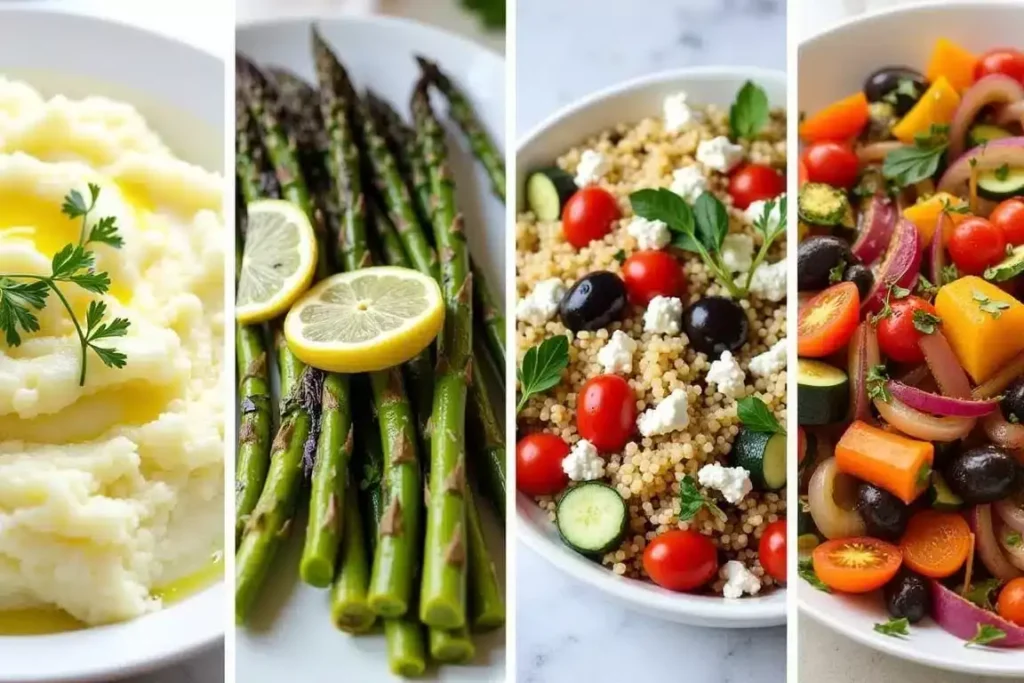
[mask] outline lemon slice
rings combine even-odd
[[[284,332],[292,352],[307,365],[334,372],[355,373],[374,371],[396,366],[412,358],[432,342],[442,328],[445,312],[440,288],[433,279],[414,270],[395,267],[373,267],[329,277],[311,289],[292,308],[285,319]]]
[[[239,322],[249,324],[270,320],[284,313],[297,298],[309,287],[317,262],[317,245],[313,229],[305,213],[289,202],[278,200],[258,200],[248,205],[248,224],[236,300],[236,317]]]

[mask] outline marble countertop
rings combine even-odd
[[[557,2],[519,1],[517,20],[517,138],[557,110],[591,92],[628,79],[666,69],[702,65],[749,65],[785,69],[785,0],[638,0],[627,3],[616,0],[561,0]],[[633,613],[595,591],[571,580],[521,543],[517,545],[516,598],[516,666],[518,683],[559,683],[572,680],[614,681],[629,680],[642,670],[642,680],[681,680],[701,682],[779,683],[785,679],[786,635],[784,627],[755,630],[718,630],[678,625]]]

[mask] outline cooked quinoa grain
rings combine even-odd
[[[742,392],[730,399],[705,382],[711,359],[691,348],[686,334],[664,335],[644,332],[643,307],[628,306],[625,318],[603,329],[572,333],[556,317],[541,325],[517,322],[517,351],[520,362],[528,349],[557,334],[569,337],[569,365],[559,385],[530,399],[518,416],[519,432],[547,431],[571,445],[580,440],[576,424],[577,394],[588,379],[606,373],[597,355],[618,329],[638,343],[632,355],[632,372],[624,376],[635,395],[637,416],[679,390],[687,392],[689,422],[683,429],[650,438],[635,432],[621,452],[607,454],[605,479],[625,499],[629,514],[628,532],[621,546],[601,557],[601,562],[617,575],[646,579],[642,563],[644,549],[654,537],[673,529],[693,529],[709,537],[721,551],[724,560],[740,560],[768,589],[774,582],[758,563],[757,544],[766,525],[785,517],[785,491],[768,493],[752,491],[735,505],[728,504],[716,490],[702,489],[725,513],[724,521],[703,508],[688,522],[678,518],[680,483],[689,475],[695,482],[701,466],[718,461],[728,466],[727,457],[740,428],[736,401],[745,396],[758,396],[783,425],[786,419],[786,369],[757,378],[749,371],[749,361],[786,337],[785,301],[771,302],[752,295],[738,302],[750,323],[747,342],[733,354],[746,376]],[[628,194],[644,188],[670,188],[675,170],[696,164],[698,142],[729,134],[727,111],[707,106],[696,122],[677,132],[667,132],[660,118],[647,118],[632,125],[620,124],[559,157],[556,165],[574,176],[584,150],[603,154],[606,170],[595,184],[616,197],[623,216],[606,237],[578,250],[564,239],[561,222],[539,222],[529,211],[519,216],[516,229],[517,296],[527,297],[537,282],[557,277],[568,287],[586,274],[603,269],[621,275],[623,260],[638,250],[637,240],[625,229],[632,217]],[[776,111],[756,142],[742,141],[746,160],[785,170],[785,115]],[[672,250],[685,272],[687,291],[679,297],[685,307],[706,296],[729,296],[696,255]],[[762,243],[743,212],[733,207],[724,174],[702,169],[709,189],[727,206],[731,232],[752,235],[756,251]],[[773,243],[765,265],[785,258],[785,239]],[[536,501],[555,521],[556,499],[544,496]],[[726,581],[723,574],[708,587],[720,594]]]

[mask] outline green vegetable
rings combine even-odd
[[[1024,246],[1019,246],[1012,249],[1007,257],[997,265],[987,268],[983,274],[984,278],[991,281],[1004,281],[1012,279],[1024,272]]]
[[[831,590],[816,574],[813,565],[813,560],[809,557],[801,557],[798,562],[798,575],[816,589],[830,594]]]
[[[731,136],[736,139],[753,139],[765,127],[769,119],[769,107],[767,95],[763,89],[751,81],[747,81],[741,88],[730,108],[729,117]]]
[[[724,520],[727,516],[714,502],[703,494],[695,481],[691,476],[687,475],[680,483],[680,492],[678,516],[681,521],[690,521],[703,508],[707,508],[712,514]]]
[[[556,520],[559,535],[565,543],[575,551],[585,555],[598,558],[620,546],[628,531],[629,514],[625,501],[616,489],[601,481],[585,481],[574,485],[566,491],[558,501]]]
[[[756,397],[750,396],[739,400],[737,407],[737,414],[740,420],[747,429],[754,431],[785,435],[785,430],[779,423],[775,417],[762,400]]]
[[[894,637],[904,637],[909,636],[909,620],[905,617],[901,618],[893,618],[884,623],[878,623],[874,624],[873,630],[882,634]]]
[[[980,310],[990,314],[993,319],[997,319],[1001,316],[1002,312],[1010,307],[1010,303],[999,301],[993,301],[987,296],[982,293],[975,290],[971,292],[974,301],[978,302]]]
[[[990,578],[971,585],[968,589],[959,591],[965,599],[984,609],[991,611],[995,610],[994,604],[992,600],[992,595],[1000,586],[1002,582],[998,579],[994,578]]]
[[[823,183],[806,183],[799,189],[798,200],[798,211],[800,219],[811,224],[828,227],[839,226],[853,228],[853,213],[848,197],[843,191]]]
[[[888,153],[883,163],[883,176],[900,187],[905,187],[934,176],[948,147],[949,126],[933,124],[928,132],[916,136],[914,145],[898,148]]]
[[[929,491],[929,501],[932,507],[939,510],[948,511],[956,511],[963,507],[964,501],[950,489],[948,485],[942,476],[938,471],[931,471],[931,485]]]
[[[78,243],[66,245],[52,257],[50,275],[20,274],[0,274],[0,331],[4,332],[7,345],[15,348],[22,343],[21,333],[33,333],[40,329],[36,312],[45,308],[50,292],[54,293],[71,318],[81,346],[81,366],[78,386],[84,386],[87,369],[88,351],[92,350],[106,367],[121,369],[127,364],[125,353],[100,345],[95,342],[126,336],[130,323],[126,318],[117,318],[103,323],[107,307],[103,301],[91,301],[87,309],[84,327],[57,283],[71,283],[93,294],[102,295],[108,293],[111,283],[108,273],[95,271],[95,254],[84,247],[94,242],[118,249],[124,245],[113,216],[100,218],[89,228],[88,216],[93,211],[100,192],[99,186],[89,183],[90,200],[88,204],[77,190],[72,190],[65,196],[61,211],[70,219],[82,218],[82,225]]]
[[[797,395],[798,407],[798,422],[802,425],[824,425],[842,421],[846,418],[849,406],[849,380],[845,372],[821,361],[801,358],[798,362],[798,391]]]
[[[868,396],[873,400],[877,399],[887,403],[891,401],[891,395],[887,387],[887,383],[889,380],[887,368],[880,363],[869,368],[866,378],[866,388]]]
[[[932,334],[938,329],[938,325],[941,324],[941,318],[922,309],[914,309],[912,317],[913,326],[919,331],[925,334]]]
[[[555,386],[560,382],[562,373],[568,365],[568,339],[564,336],[559,335],[544,340],[541,344],[530,349],[526,353],[517,374],[521,387],[521,396],[516,409],[517,414],[523,409],[531,396],[545,391]]]
[[[845,260],[841,259],[829,272],[829,284],[836,284],[842,282],[847,265]]]
[[[999,640],[1006,638],[1006,632],[993,626],[986,624],[979,624],[976,635],[965,643],[965,648],[974,645],[988,645]]]
[[[741,467],[749,472],[754,486],[759,490],[775,491],[784,487],[787,481],[786,466],[786,438],[783,432],[776,433],[764,431],[756,431],[744,425],[738,434],[730,452],[730,457],[735,466]]]

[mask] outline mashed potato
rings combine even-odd
[[[128,355],[124,369],[108,368],[90,352],[84,386],[79,386],[82,351],[70,317],[53,295],[39,315],[40,331],[24,335],[21,346],[9,347],[0,334],[0,610],[55,606],[87,624],[124,620],[160,608],[157,589],[203,568],[223,545],[224,425],[224,235],[221,176],[176,159],[131,106],[98,97],[75,101],[59,96],[46,100],[26,84],[0,79],[0,274],[50,274],[50,257],[66,244],[78,242],[82,223],[60,213],[64,195],[76,188],[87,198],[89,182],[102,188],[90,221],[115,215],[125,245],[121,249],[92,244],[98,270],[108,271],[113,284],[105,296],[109,317],[126,317],[132,322],[127,336],[104,343]],[[95,296],[70,283],[61,289],[80,317]]]

